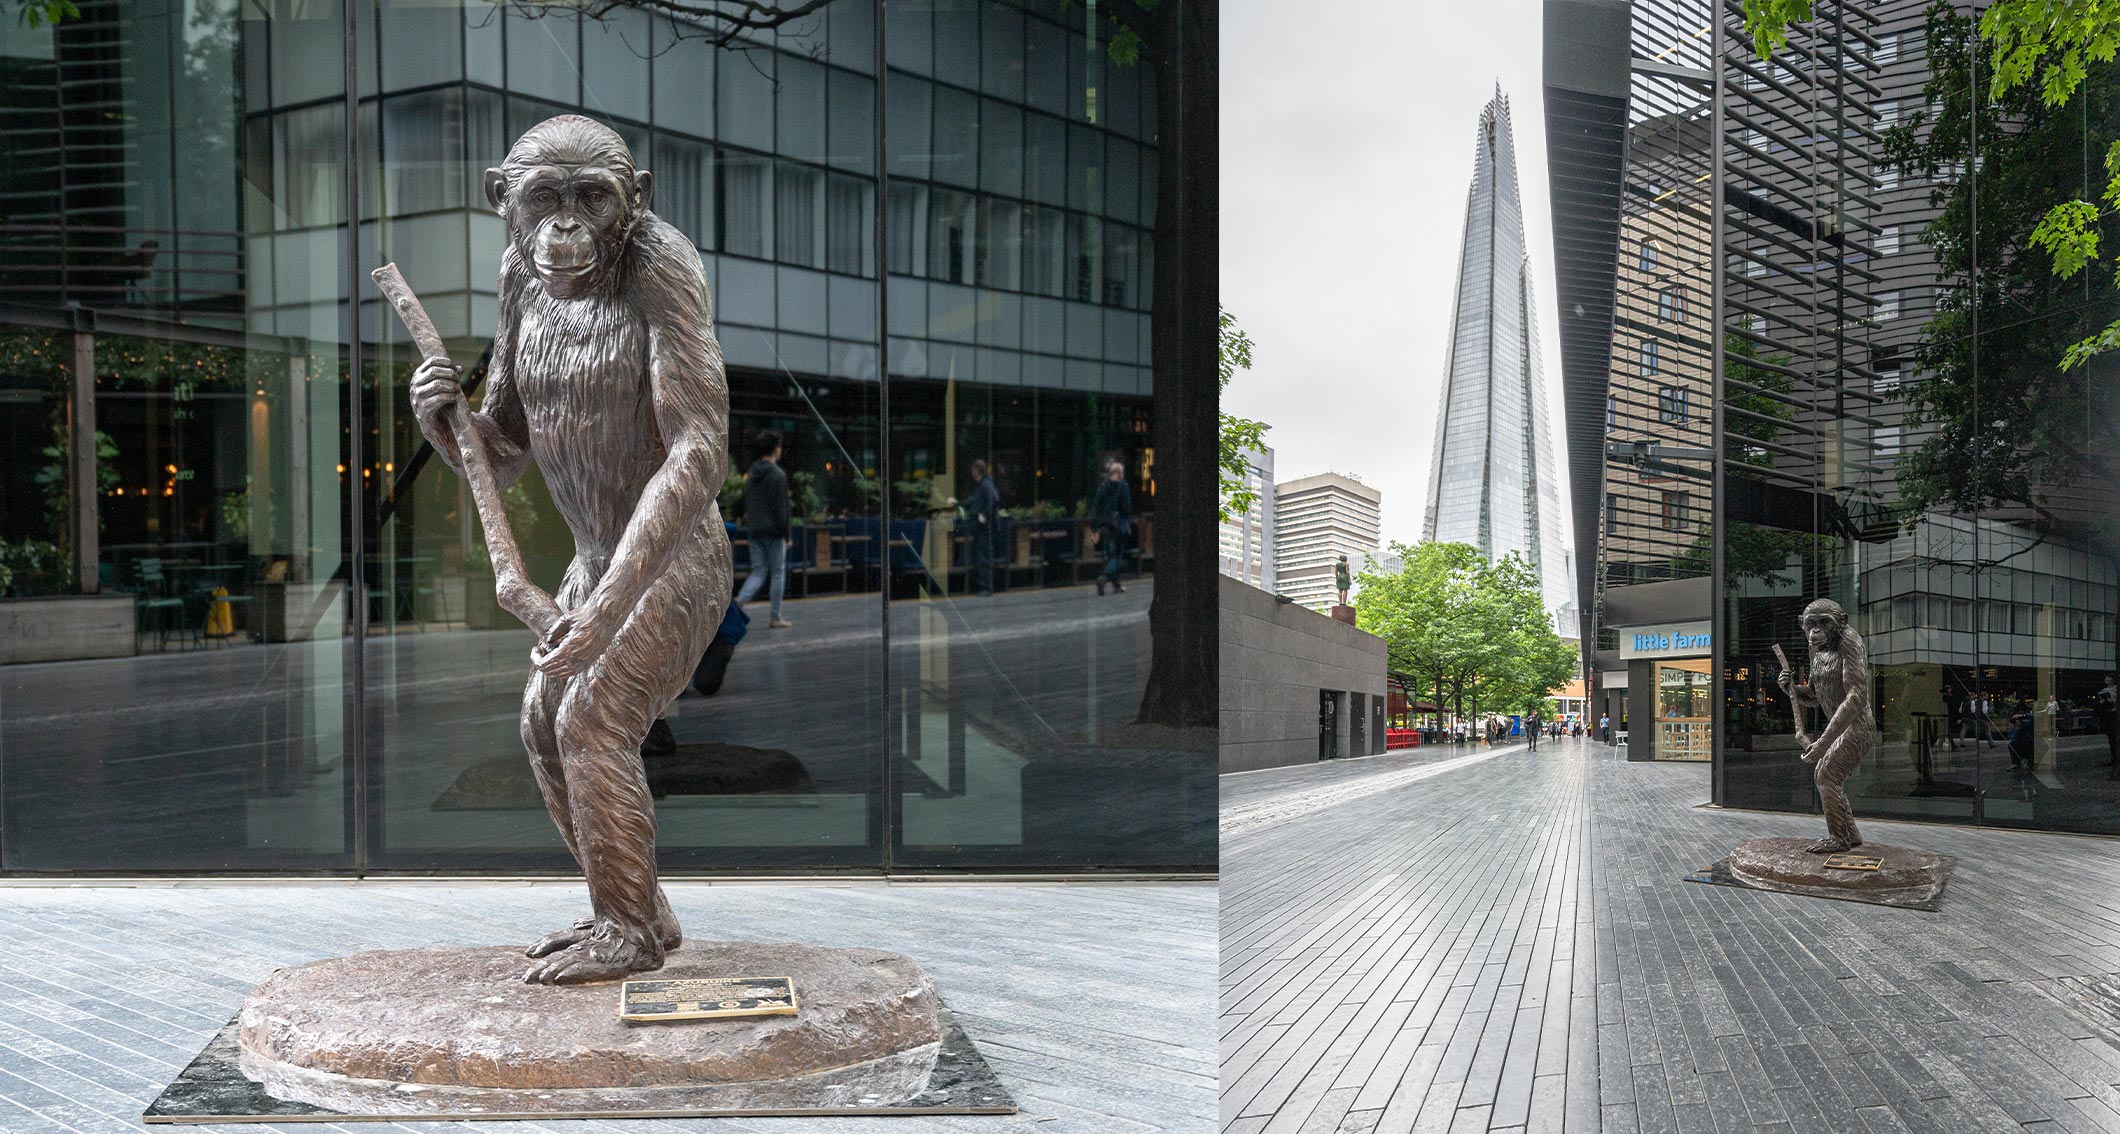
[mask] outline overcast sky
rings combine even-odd
[[[1540,0],[1489,0],[1468,4],[1370,0],[1339,0],[1313,10],[1330,18],[1298,19],[1311,8],[1274,0],[1227,0],[1221,26],[1221,301],[1256,342],[1254,369],[1240,373],[1224,396],[1224,410],[1268,422],[1279,481],[1330,470],[1352,475],[1383,492],[1383,541],[1417,542],[1421,532],[1478,116],[1498,82],[1509,97],[1557,468],[1564,478],[1546,157],[1540,89]]]

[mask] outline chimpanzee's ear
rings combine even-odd
[[[483,181],[486,198],[490,206],[497,212],[505,213],[505,196],[507,189],[507,179],[502,170],[498,168],[489,168],[484,172]]]
[[[649,210],[652,197],[652,175],[650,171],[642,169],[635,172],[633,179],[635,200],[634,207],[638,210]]]

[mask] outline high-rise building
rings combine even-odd
[[[2120,314],[2109,284],[2055,279],[2024,218],[1989,201],[2067,199],[2120,118],[2100,93],[2120,84],[2120,65],[2096,64],[2070,103],[2048,108],[2037,91],[1969,104],[1963,75],[1976,7],[1905,0],[1821,0],[1772,60],[1758,59],[1740,13],[1705,0],[1548,0],[1545,90],[1571,469],[1595,713],[1626,722],[1630,758],[1712,758],[1714,801],[1722,806],[1806,810],[1817,806],[1773,648],[1803,664],[1802,610],[1815,598],[1835,599],[1866,642],[1878,746],[1846,785],[1859,814],[2120,834],[2119,732],[2109,690],[2120,652],[2120,548],[2109,519],[2120,507],[2109,470],[2120,457],[2120,367],[2108,357],[2062,372],[2060,353]]]
[[[1422,538],[1472,544],[1493,560],[1516,552],[1539,573],[1547,607],[1562,634],[1575,635],[1568,547],[1561,516],[1546,387],[1542,376],[1508,101],[1499,89],[1479,117],[1473,177],[1468,196],[1443,405],[1439,417]]]
[[[1335,566],[1341,555],[1347,556],[1351,572],[1359,572],[1380,546],[1381,493],[1353,478],[1330,472],[1281,483],[1276,489],[1276,527],[1275,550],[1276,593],[1315,609],[1328,609],[1336,602]]]
[[[1253,495],[1250,507],[1220,524],[1220,572],[1263,590],[1273,591],[1275,587],[1276,492],[1273,449],[1269,446],[1243,451],[1246,468],[1242,483]]]

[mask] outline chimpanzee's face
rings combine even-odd
[[[1828,652],[1837,648],[1840,641],[1842,622],[1830,614],[1818,613],[1803,615],[1802,622],[1809,647],[1814,652]]]
[[[592,293],[619,257],[634,209],[644,204],[647,171],[630,174],[595,165],[537,165],[523,171],[502,206],[519,253],[555,298],[573,299]],[[500,172],[489,171],[489,180]]]

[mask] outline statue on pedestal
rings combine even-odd
[[[1349,563],[1346,555],[1342,554],[1338,558],[1335,568],[1335,583],[1338,594],[1338,605],[1345,607],[1348,603],[1348,595],[1351,588],[1351,575]]]
[[[1833,600],[1821,598],[1807,605],[1801,619],[1809,650],[1806,683],[1798,683],[1778,645],[1774,649],[1783,666],[1777,680],[1783,692],[1791,697],[1802,761],[1815,765],[1815,782],[1825,814],[1829,835],[1805,848],[1814,854],[1836,854],[1863,845],[1843,783],[1878,745],[1871,700],[1871,671],[1862,637],[1849,626],[1846,612]],[[1810,736],[1805,727],[1805,709],[1820,708],[1827,722],[1817,737]]]

